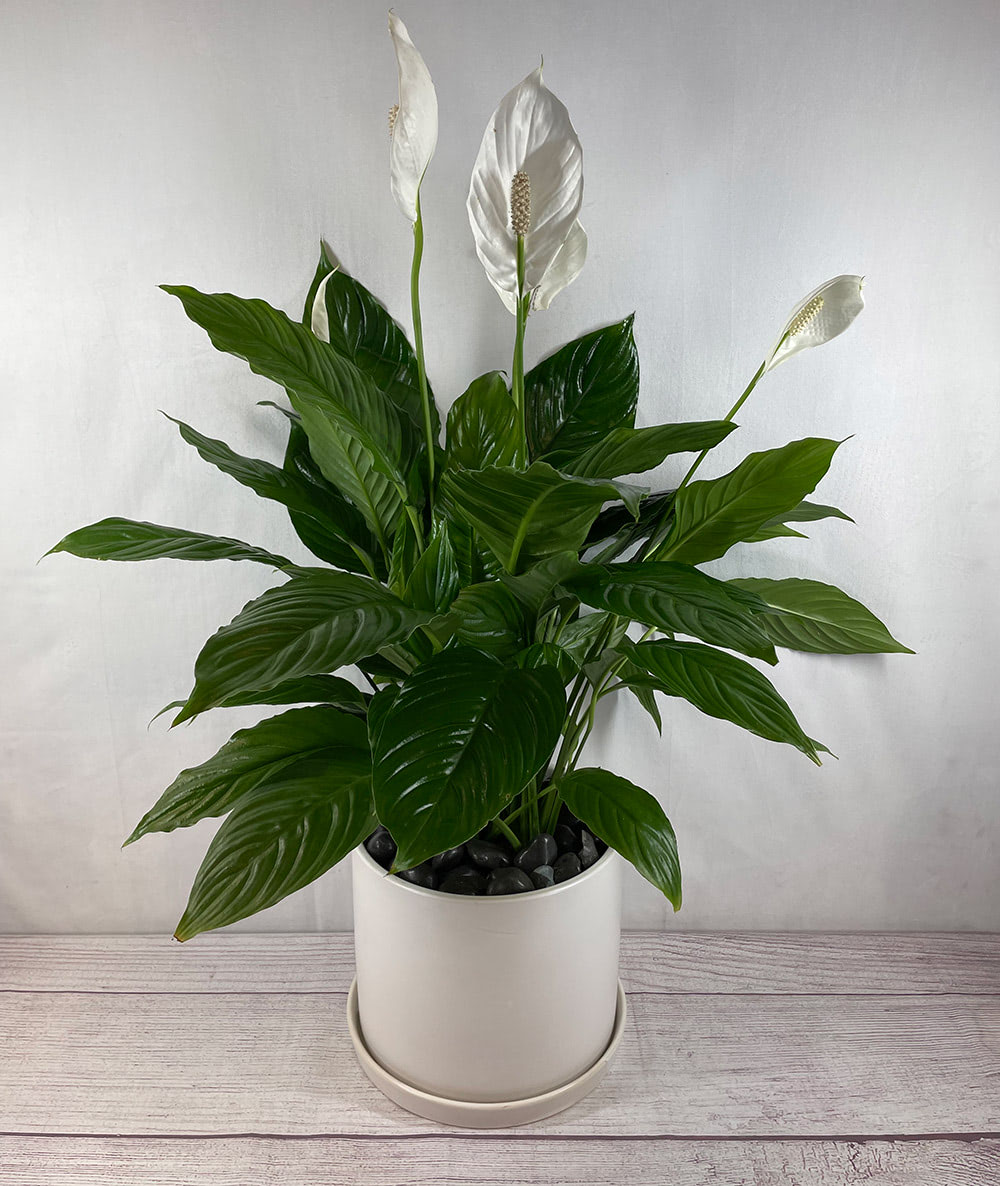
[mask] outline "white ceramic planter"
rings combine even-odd
[[[557,1111],[585,1094],[607,1062],[624,1020],[624,999],[618,987],[621,893],[621,858],[610,849],[587,872],[553,887],[530,893],[489,897],[451,895],[421,888],[387,874],[361,846],[353,854],[356,991],[352,993],[352,1028],[362,1065],[382,1089],[411,1110],[456,1123],[490,1125],[518,1123]],[[423,1104],[421,1099],[470,1105],[460,1111]],[[510,1104],[528,1104],[545,1096],[545,1103],[511,1111]]]

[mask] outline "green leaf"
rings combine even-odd
[[[636,511],[644,491],[615,482],[567,477],[543,462],[536,462],[524,471],[498,467],[474,471],[445,472],[440,483],[440,504],[450,516],[472,526],[509,572],[514,572],[552,554],[580,549],[601,506],[612,499],[626,498]]]
[[[662,737],[662,718],[655,697],[655,691],[653,687],[637,682],[630,681],[623,676],[623,681],[626,687],[635,697],[643,708],[652,719],[660,736]],[[629,663],[628,667],[636,670],[633,665]]]
[[[221,628],[204,646],[195,664],[195,687],[174,725],[223,703],[228,697],[251,690],[266,690],[296,677],[326,673],[369,656],[383,646],[403,642],[418,625],[430,620],[431,615],[406,606],[378,583],[360,576],[317,569],[299,569],[287,583],[250,602],[231,623]]]
[[[514,661],[520,668],[533,669],[541,667],[550,667],[556,669],[565,685],[578,674],[579,667],[571,655],[561,646],[551,642],[534,643],[514,655]]]
[[[580,570],[581,566],[575,551],[557,552],[517,575],[501,573],[498,580],[511,591],[532,617],[538,618],[549,604],[564,579]]]
[[[565,472],[591,478],[611,478],[629,474],[640,473],[658,466],[667,456],[683,452],[697,452],[713,448],[738,426],[728,420],[669,424],[639,429],[621,427],[614,429],[575,458],[562,466]]]
[[[246,360],[252,370],[284,386],[309,438],[311,452],[324,476],[356,504],[385,549],[402,509],[412,439],[394,405],[364,373],[305,328],[261,300],[245,300],[229,294],[204,294],[186,286],[161,286],[181,300],[188,316],[205,329],[216,348]]]
[[[558,790],[571,811],[591,830],[635,866],[638,871],[667,897],[676,911],[681,907],[681,875],[674,831],[657,800],[647,792],[624,778],[599,768],[577,769],[559,781]]]
[[[803,732],[787,704],[767,678],[749,664],[731,655],[700,644],[669,641],[652,641],[622,646],[632,662],[651,679],[650,686],[663,693],[683,698],[708,715],[727,720],[767,740],[791,744],[819,765],[818,749],[825,749]],[[626,675],[626,683],[643,682]]]
[[[285,469],[265,461],[236,454],[225,442],[205,436],[184,422],[163,413],[178,427],[181,437],[194,448],[204,460],[263,498],[278,502],[286,507],[300,538],[319,558],[351,571],[363,571],[362,553],[371,564],[377,543],[359,513],[320,475],[308,453],[308,441],[302,428],[292,423]],[[307,461],[295,463],[303,452]],[[305,531],[298,530],[299,522],[304,522]]]
[[[125,841],[126,845],[151,832],[167,832],[227,813],[242,797],[262,786],[285,780],[287,768],[307,758],[320,757],[370,765],[365,719],[324,705],[310,708],[295,709],[239,731],[208,761],[180,773]]]
[[[121,518],[107,518],[69,534],[46,554],[66,552],[82,557],[102,560],[137,561],[164,558],[194,561],[227,560],[249,560],[282,570],[294,567],[291,560],[230,538],[210,536],[185,530]]]
[[[674,520],[670,531],[655,558],[697,564],[719,558],[734,544],[755,533],[765,522],[797,506],[826,473],[839,442],[817,438],[806,438],[779,448],[751,454],[734,470],[720,478],[694,482],[676,492],[673,504]]]
[[[607,565],[584,565],[579,575],[567,579],[564,584],[586,604],[661,630],[686,634],[772,663],[777,662],[773,646],[751,610],[754,603],[745,600],[745,589],[736,594],[727,585],[689,566],[670,562],[644,562]]]
[[[449,607],[459,591],[460,577],[447,525],[443,520],[436,520],[427,547],[415,562],[403,593],[403,601],[417,609],[442,613]]]
[[[501,372],[492,371],[474,380],[465,393],[456,400],[448,414],[446,455],[448,467],[475,470],[491,467],[516,465],[518,461],[517,410]]]
[[[527,624],[524,608],[512,592],[502,584],[494,581],[477,583],[461,590],[451,604],[448,613],[433,622],[431,628],[443,642],[453,638],[463,644],[500,657],[509,657],[524,647],[527,637]]]
[[[330,345],[372,379],[398,410],[407,416],[421,435],[424,430],[423,411],[416,356],[402,328],[365,286],[339,268],[325,272],[324,301],[327,316]],[[433,395],[428,387],[433,432],[436,439],[440,427]]]
[[[825,654],[890,653],[915,653],[892,637],[885,625],[869,610],[837,587],[815,581],[793,578],[778,580],[747,578],[727,582],[757,596],[776,612],[760,614],[758,620],[775,645],[798,651]]]
[[[319,877],[358,846],[377,824],[372,807],[370,765],[368,760],[320,756],[304,759],[286,770],[283,777],[243,798],[215,835],[195,879],[187,906],[174,935],[182,942],[200,933],[228,925],[267,908]]]
[[[803,501],[799,505],[770,519],[756,532],[742,542],[761,542],[772,538],[785,537],[807,538],[804,534],[787,527],[788,522],[811,522],[834,517],[854,523],[853,519],[847,514],[835,507]]]
[[[596,644],[612,620],[612,614],[598,612],[587,614],[567,623],[560,631],[558,638],[559,643],[572,657],[577,664],[581,666],[585,663],[592,662],[601,656],[592,653]],[[619,621],[614,623],[602,650],[616,647],[624,636],[627,628],[627,621]]]
[[[562,681],[555,669],[544,667],[533,670],[505,667],[499,660],[468,647],[453,647],[440,652],[404,680],[398,696],[382,720],[373,752],[374,792],[378,816],[399,845],[395,868],[408,868],[475,835],[536,775],[549,757],[558,740],[565,712],[565,696]]]
[[[563,460],[571,460],[619,427],[633,428],[639,381],[639,367],[632,330],[633,315],[622,321],[586,335],[568,344],[545,359],[526,375],[524,381],[526,425],[531,459],[545,457],[558,467]]]

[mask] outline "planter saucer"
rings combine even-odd
[[[377,1062],[366,1046],[360,1025],[358,1003],[357,978],[351,982],[347,1006],[348,1027],[360,1065],[371,1082],[391,1100],[406,1110],[439,1123],[472,1128],[502,1128],[535,1122],[560,1112],[582,1099],[592,1090],[607,1068],[619,1044],[624,1028],[627,1010],[625,993],[619,979],[616,1012],[611,1038],[603,1054],[585,1071],[567,1083],[540,1095],[502,1102],[471,1102],[438,1096],[418,1089],[393,1075]]]

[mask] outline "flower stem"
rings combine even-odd
[[[669,507],[655,530],[650,536],[647,544],[640,551],[637,557],[640,561],[655,554],[664,541],[668,533]],[[728,423],[732,420],[754,389],[767,368],[767,359],[760,366],[748,385],[739,398],[723,419]],[[687,472],[674,493],[675,495],[685,488],[710,450],[705,448],[697,457]]]
[[[434,440],[431,415],[430,398],[426,376],[419,294],[419,274],[423,249],[423,230],[418,191],[416,202],[417,216],[413,226],[414,246],[411,273],[411,301],[413,330],[418,372],[418,379],[422,405],[428,464],[428,510],[432,510],[435,471]]]
[[[524,291],[525,267],[525,251],[523,235],[517,235],[517,272],[518,294],[516,312],[516,329],[512,371],[512,396],[517,410],[520,439],[517,445],[526,465],[527,459],[527,441],[524,400],[524,374],[523,353],[524,335],[527,316],[527,304]]]

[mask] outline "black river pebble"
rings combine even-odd
[[[549,865],[557,858],[559,849],[553,836],[547,833],[540,833],[528,844],[519,850],[515,858],[515,865],[527,873],[541,865]]]
[[[591,867],[598,859],[599,855],[594,837],[585,829],[581,829],[581,841],[579,851],[580,862],[583,869]]]
[[[576,851],[579,843],[578,838],[573,828],[566,824],[558,824],[555,829],[554,836],[558,847],[559,855],[571,851]]]
[[[402,879],[419,886],[430,889],[436,888],[438,880],[429,860],[411,869],[400,871],[397,875]]]
[[[561,883],[578,874],[583,870],[580,858],[576,853],[570,852],[559,857],[553,866],[555,883]]]
[[[552,865],[548,864],[544,864],[531,871],[530,876],[535,888],[540,889],[548,888],[554,884],[554,870]]]
[[[465,846],[467,857],[474,865],[483,870],[490,871],[510,865],[512,855],[509,848],[487,841],[479,839],[475,839],[467,842]]]
[[[487,879],[483,874],[471,868],[464,867],[450,872],[443,878],[438,888],[443,892],[464,895],[479,895],[485,892],[487,885]]]
[[[513,867],[502,867],[492,871],[487,881],[486,890],[486,895],[500,895],[532,891],[535,887],[530,877],[523,870]]]
[[[440,853],[431,858],[431,866],[437,873],[445,873],[461,865],[466,856],[466,850],[463,844]]]
[[[373,858],[385,868],[389,868],[398,848],[385,827],[379,826],[365,843],[366,849]]]

